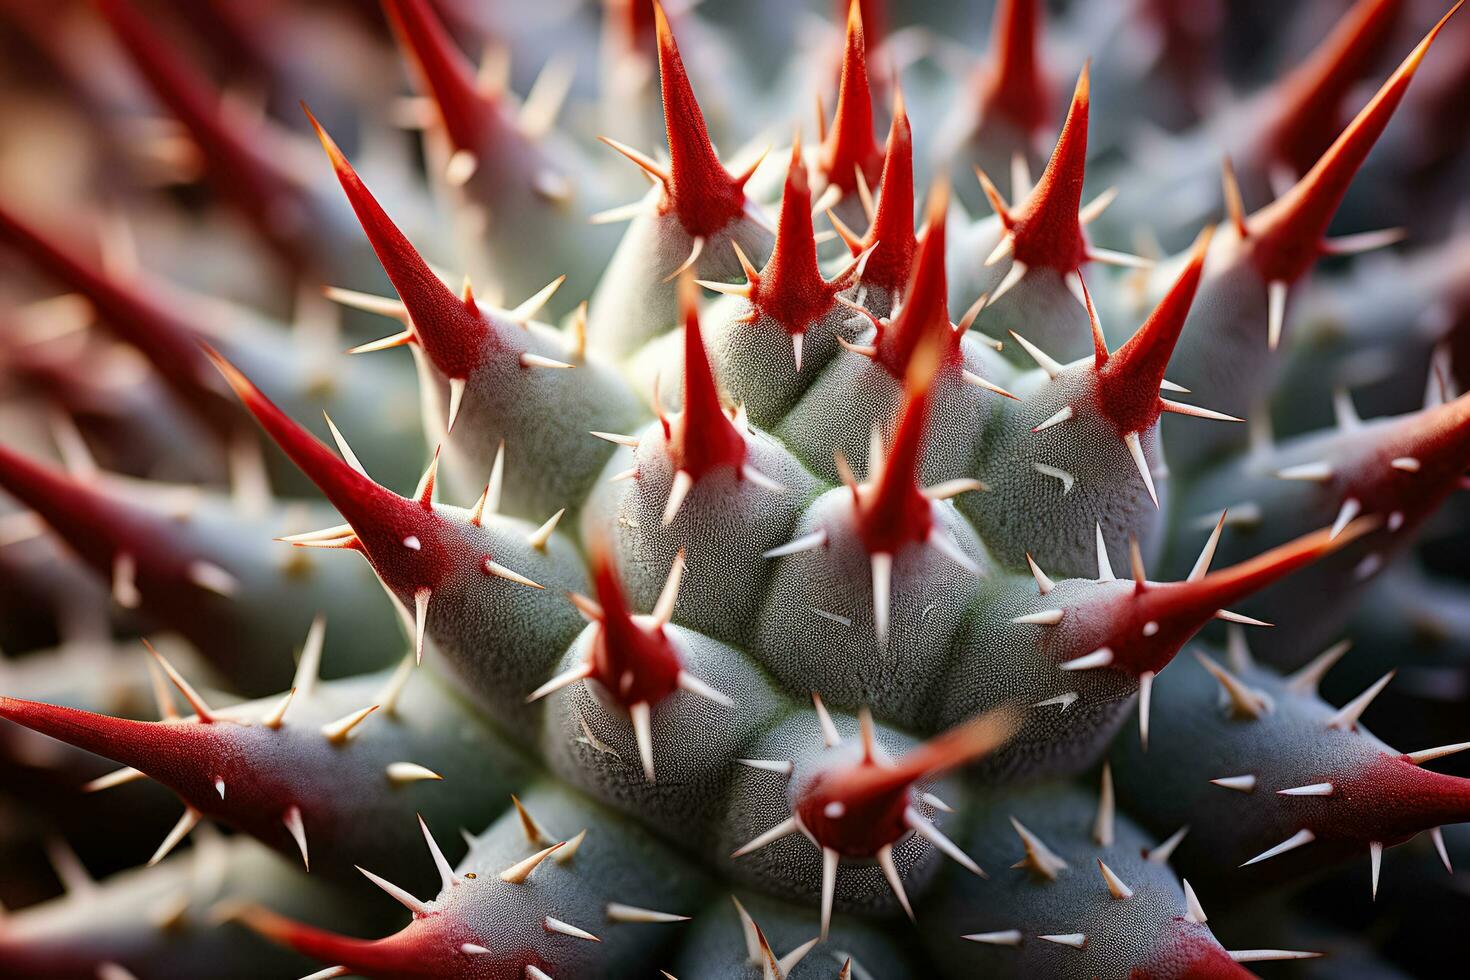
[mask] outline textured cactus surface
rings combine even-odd
[[[381,978],[783,980],[1009,977],[1139,980],[1447,976],[1462,973],[1470,742],[1470,249],[1470,16],[1449,0],[849,0],[540,0],[56,0],[0,0],[0,976],[29,979]]]

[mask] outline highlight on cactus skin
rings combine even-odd
[[[642,0],[0,1],[0,976],[64,980],[365,977],[506,980],[850,980],[993,977],[1156,980],[1444,976],[1459,962],[1470,789],[1470,492],[1470,18],[1455,0],[1232,2]]]

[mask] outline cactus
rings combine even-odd
[[[840,3],[832,19],[774,0],[699,6],[643,0],[476,6],[463,0],[189,5],[100,0],[74,5],[2,4],[16,113],[0,127],[3,356],[0,365],[0,854],[0,974],[42,977],[874,978],[934,976],[1201,978],[1338,975],[1324,952],[1385,976],[1452,956],[1450,919],[1459,898],[1429,873],[1452,864],[1470,806],[1463,760],[1469,442],[1465,236],[1440,216],[1463,203],[1468,147],[1450,106],[1465,94],[1469,25],[1441,2],[1306,0],[1285,10],[998,0],[988,21],[965,4]]]

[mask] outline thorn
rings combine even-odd
[[[186,806],[184,813],[159,846],[147,863],[149,867],[156,865],[161,861],[196,827],[202,818],[202,814],[191,806]]]
[[[1277,856],[1315,841],[1315,834],[1307,829],[1301,829],[1286,840],[1274,846],[1245,862],[1241,867],[1252,865]]]
[[[1210,781],[1213,785],[1249,794],[1253,793],[1257,783],[1256,775],[1247,774],[1238,776],[1217,778]]]
[[[472,510],[469,521],[476,526],[482,526],[484,514],[488,512],[494,514],[498,512],[503,484],[505,460],[505,442],[502,438],[498,444],[490,476],[485,489]]]
[[[371,714],[379,708],[377,703],[351,713],[336,721],[323,725],[321,731],[330,744],[341,745],[346,743],[354,729]]]
[[[1063,365],[1053,359],[1013,330],[1009,333],[1037,364],[1049,378],[1054,378],[1063,369]]]
[[[131,767],[124,767],[86,783],[83,787],[83,791],[88,793],[97,792],[140,779],[145,778],[145,774],[141,771]]]
[[[1110,648],[1102,647],[1086,655],[1059,664],[1058,669],[1066,671],[1076,671],[1097,669],[1109,666],[1114,661],[1114,654]]]
[[[971,941],[990,945],[1011,946],[1021,946],[1023,935],[1018,929],[963,935],[961,938]]]
[[[414,591],[414,638],[415,664],[422,664],[424,643],[428,609],[432,594],[432,590],[427,587],[420,587]],[[488,567],[491,562],[487,557],[485,561]]]
[[[629,705],[628,710],[632,724],[646,781],[650,783],[655,782],[652,735],[651,728],[651,706],[646,700]]]
[[[1315,796],[1320,797],[1331,796],[1335,790],[1332,782],[1323,782],[1276,791],[1278,795],[1289,796]]]
[[[544,553],[547,549],[548,543],[567,509],[563,508],[554,513],[550,518],[534,531],[527,535],[526,540],[529,546]]]
[[[572,369],[576,366],[567,362],[554,359],[527,351],[521,354],[519,358],[520,365],[525,368]]]
[[[1326,482],[1331,480],[1334,476],[1335,471],[1331,464],[1325,461],[1320,461],[1297,465],[1280,470],[1274,474],[1278,479],[1315,482]]]
[[[1060,609],[1048,609],[1011,618],[1012,623],[1050,626],[1055,625],[1061,621],[1064,611]]]
[[[1098,810],[1093,827],[1092,835],[1095,842],[1102,847],[1110,847],[1114,845],[1116,810],[1113,783],[1110,764],[1105,761],[1102,770]]]
[[[485,573],[501,578],[519,585],[539,590],[544,590],[544,586],[517,572],[488,558],[482,562],[482,567]]]
[[[1289,283],[1279,280],[1272,280],[1267,283],[1268,313],[1268,348],[1272,351],[1277,350],[1283,329]]]
[[[1134,891],[1115,874],[1101,858],[1097,858],[1097,863],[1112,898],[1116,900],[1125,900],[1133,896]]]
[[[1139,731],[1141,747],[1144,752],[1148,751],[1152,691],[1156,673],[1147,669],[1138,675],[1139,692]]]
[[[1162,865],[1167,864],[1175,850],[1190,830],[1187,824],[1158,845],[1147,852],[1146,858],[1149,862]]]
[[[1432,842],[1442,862],[1448,873],[1453,874],[1454,869],[1447,850],[1441,827],[1434,827],[1429,832]]]
[[[448,382],[449,396],[448,396],[446,432],[452,432],[461,407],[467,382],[465,378],[449,377]]]
[[[957,863],[976,876],[983,878],[989,877],[977,863],[936,826],[924,817],[911,805],[905,809],[904,815],[905,823],[920,836],[924,838]]]
[[[1357,498],[1349,497],[1344,500],[1332,525],[1329,539],[1335,539],[1349,523],[1357,517],[1361,510],[1361,505]]]
[[[1150,498],[1157,510],[1160,506],[1150,469],[1144,454],[1139,433],[1134,431],[1123,435],[1123,441],[1142,479]]]
[[[893,846],[890,842],[879,849],[876,856],[881,869],[889,885],[910,921],[915,922],[915,916],[893,856]],[[831,851],[834,858],[837,852]]]
[[[1195,656],[1201,665],[1218,682],[1227,698],[1233,717],[1245,719],[1259,719],[1271,709],[1269,703],[1264,695],[1252,689],[1232,673],[1199,651],[1195,651]]]
[[[1078,949],[1084,948],[1086,941],[1086,935],[1082,933],[1075,933],[1071,934],[1063,934],[1041,935],[1036,938]]]
[[[211,710],[200,695],[172,665],[169,661],[160,654],[148,639],[141,637],[141,641],[154,660],[182,695],[197,715],[200,723],[209,724],[215,720]]]
[[[1039,433],[1068,420],[1072,418],[1074,414],[1073,406],[1069,404],[1065,406],[1047,419],[1031,429],[1032,433]]]
[[[668,527],[673,521],[686,496],[693,486],[693,476],[686,470],[680,469],[674,474],[669,495],[662,515],[661,522],[664,527]]]
[[[754,769],[771,772],[786,776],[790,776],[794,770],[794,763],[788,760],[773,760],[738,758],[733,761]]]
[[[584,679],[591,675],[593,669],[590,661],[576,666],[551,679],[527,696],[526,703],[531,703],[574,683]]]
[[[549,932],[565,935],[574,938],[595,942],[602,942],[598,937],[587,931],[556,918],[547,915],[544,920],[544,928]]]
[[[839,853],[830,847],[823,847],[821,851],[822,859],[822,875],[820,891],[820,938],[824,941],[828,938],[839,860]],[[887,875],[887,866],[883,869]]]
[[[1405,754],[1405,758],[1417,766],[1470,749],[1470,742],[1449,744]]]
[[[1186,899],[1186,911],[1185,916],[1188,921],[1198,924],[1206,924],[1208,917],[1198,899],[1194,890],[1187,879],[1181,879]]]
[[[797,820],[793,816],[777,824],[751,840],[731,854],[731,858],[739,858],[751,853],[800,830]]]
[[[1342,708],[1327,721],[1327,728],[1343,731],[1352,731],[1356,730],[1358,720],[1367,708],[1388,683],[1393,679],[1397,670],[1390,670],[1372,685]]]
[[[423,781],[443,781],[443,776],[419,764],[410,762],[393,762],[386,765],[386,776],[394,785],[403,785]]]
[[[567,841],[564,846],[554,854],[552,860],[558,864],[568,864],[575,856],[586,837],[587,832],[584,828]]]
[[[551,845],[508,867],[498,874],[499,879],[510,884],[522,884],[536,867],[548,857],[564,846],[564,842],[560,842]]]
[[[1049,880],[1056,880],[1058,873],[1068,867],[1068,863],[1052,851],[1043,841],[1023,825],[1012,815],[1010,821],[1025,849],[1025,856],[1012,867],[1026,867]]]
[[[301,811],[297,805],[292,804],[285,811],[282,818],[283,823],[295,842],[302,858],[305,870],[310,871],[308,844]]]
[[[605,908],[605,913],[608,920],[617,923],[636,923],[659,924],[689,921],[691,917],[647,909],[619,903],[608,903]]]
[[[444,852],[440,851],[440,844],[429,831],[429,824],[423,823],[423,815],[419,813],[419,828],[423,833],[423,840],[429,847],[429,857],[434,858],[434,867],[440,874],[440,886],[445,892],[460,883],[454,875],[454,869],[444,856]]]
[[[1098,568],[1097,580],[1101,582],[1107,582],[1115,580],[1102,530],[1099,522],[1095,522],[1096,547]]]
[[[1308,959],[1322,957],[1324,953],[1271,949],[1257,949],[1253,950],[1230,950],[1226,952],[1235,962],[1255,962]]]
[[[813,705],[817,715],[823,738],[825,748],[832,748],[841,744],[841,737],[820,695],[814,690],[812,696]]]
[[[892,554],[884,552],[874,552],[870,557],[874,627],[877,645],[881,649],[886,648],[889,623],[889,607],[891,595],[891,581],[893,558]]]
[[[1185,581],[1193,582],[1202,579],[1208,572],[1216,551],[1228,513],[1228,509],[1223,510]]]
[[[360,866],[356,866],[358,871],[406,908],[416,917],[427,914],[430,910],[429,906],[419,900],[404,889]]]
[[[1026,552],[1026,559],[1032,575],[1038,586],[1039,594],[1044,596],[1055,588],[1055,582],[1046,575],[1034,560],[1029,552]]]
[[[779,546],[763,553],[763,558],[776,558],[811,550],[825,546],[827,533],[824,529],[798,538],[785,545]]]

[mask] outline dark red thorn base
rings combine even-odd
[[[1293,282],[1306,272],[1322,252],[1323,237],[1352,179],[1384,130],[1438,33],[1463,4],[1461,0],[1435,25],[1305,176],[1282,197],[1246,219],[1252,247],[1251,258],[1267,282]]]
[[[465,942],[479,944],[475,935],[451,911],[437,912],[418,917],[400,932],[374,941],[344,936],[295,921],[254,905],[235,912],[237,919],[265,937],[324,963],[346,966],[352,973],[390,980],[431,980],[468,974],[473,967],[491,971],[483,975],[497,978],[521,978],[527,963],[552,972],[555,968],[532,953],[512,954],[499,949],[488,955],[469,956],[459,949]]]
[[[1041,68],[1039,54],[1042,15],[1040,0],[999,0],[992,20],[990,56],[981,76],[980,105],[983,117],[999,116],[1028,136],[1041,130],[1049,122],[1050,108],[1048,87]]]
[[[438,109],[453,148],[479,153],[486,148],[496,115],[495,105],[476,87],[475,72],[469,62],[455,44],[426,0],[383,0],[384,9],[399,41],[414,63]]]
[[[92,303],[105,323],[122,339],[139,350],[178,393],[215,423],[221,422],[219,398],[207,361],[199,348],[195,331],[164,308],[135,283],[121,283],[5,208],[0,206],[0,235],[63,285],[84,295]]]
[[[460,562],[476,564],[485,557],[465,553],[464,543],[448,532],[447,522],[418,501],[399,496],[348,465],[263,395],[256,386],[211,348],[210,355],[239,398],[275,442],[320,489],[351,526],[374,569],[389,586],[403,594],[434,587]]]
[[[1167,366],[1181,333],[1198,288],[1211,236],[1209,228],[1198,237],[1189,261],[1167,293],[1132,337],[1110,355],[1099,343],[1094,362],[1097,381],[1099,409],[1112,421],[1120,435],[1144,431],[1154,424],[1162,410],[1159,394]]]
[[[853,0],[849,6],[838,99],[833,122],[822,145],[818,165],[830,184],[837,186],[847,195],[857,192],[857,172],[861,170],[870,187],[877,182],[884,162],[884,155],[875,138],[872,100],[867,61],[865,35],[860,1]]]
[[[704,345],[698,317],[696,286],[685,278],[679,286],[684,326],[684,361],[683,406],[679,415],[671,422],[666,422],[670,457],[675,470],[686,472],[696,482],[707,473],[726,467],[740,468],[746,459],[747,447],[744,438],[726,414]]]
[[[894,555],[906,545],[926,541],[934,526],[933,505],[921,490],[918,475],[929,416],[933,369],[927,373],[917,369],[909,384],[903,413],[880,472],[870,477],[871,485],[858,494],[857,530],[865,548],[871,554],[883,553]]]
[[[1016,715],[1011,709],[1000,709],[980,716],[940,734],[891,764],[867,755],[858,761],[818,771],[800,790],[794,808],[797,817],[819,845],[849,857],[870,858],[884,846],[894,843],[910,830],[904,812],[911,805],[913,784],[956,768],[985,755],[1004,742],[1014,729]]]
[[[897,314],[891,322],[880,326],[876,340],[876,360],[894,377],[902,381],[907,377],[911,363],[921,346],[932,343],[940,352],[940,365],[957,363],[960,356],[960,335],[952,328],[947,301],[947,281],[945,267],[946,215],[949,189],[941,183],[931,192],[925,229],[918,243],[911,280]]]
[[[1313,532],[1226,569],[1211,572],[1195,581],[1148,584],[1091,608],[1076,608],[1068,614],[1081,616],[1089,647],[1067,653],[1068,660],[1106,646],[1113,654],[1110,667],[1135,675],[1162,670],[1215,613],[1266,587],[1293,572],[1347,545],[1378,525],[1376,518],[1359,518],[1333,539],[1328,528]]]
[[[677,689],[682,663],[661,624],[646,628],[633,621],[618,573],[606,547],[595,547],[589,557],[594,585],[602,612],[598,634],[593,642],[590,660],[593,675],[624,707],[639,703],[656,704]]]
[[[908,283],[917,244],[913,221],[915,203],[912,134],[901,93],[896,91],[892,121],[886,145],[879,195],[875,214],[867,233],[858,241],[848,243],[854,255],[873,247],[864,266],[862,281],[875,288],[896,292]]]
[[[1271,94],[1275,109],[1274,122],[1265,137],[1266,164],[1281,163],[1289,167],[1294,175],[1306,173],[1336,139],[1344,101],[1365,73],[1373,68],[1391,38],[1403,5],[1402,0],[1359,0],[1311,56],[1277,86]]]
[[[471,297],[460,297],[447,287],[388,216],[334,142],[308,109],[307,114],[330,160],[341,185],[373,249],[410,316],[413,334],[435,366],[449,378],[466,378],[480,364],[494,332]]]
[[[702,112],[695,97],[671,29],[661,6],[654,2],[664,115],[671,161],[668,179],[664,181],[664,208],[674,212],[690,236],[707,238],[717,233],[742,214],[745,206],[744,178],[733,178],[719,161],[709,137]]]
[[[1041,177],[1022,206],[1001,218],[1014,236],[1014,260],[1030,267],[1051,267],[1064,273],[1078,269],[1086,260],[1086,240],[1078,218],[1086,166],[1090,88],[1088,67],[1084,65],[1075,88],[1070,108],[1054,151]]]
[[[829,283],[820,273],[811,215],[812,198],[799,138],[794,143],[784,188],[777,235],[772,253],[764,268],[750,280],[750,302],[763,315],[775,321],[792,334],[804,333],[807,326],[831,310],[836,294],[852,285],[856,275],[855,267]]]
[[[290,262],[299,263],[313,258],[301,243],[310,210],[302,189],[251,142],[251,134],[233,131],[217,109],[218,96],[209,82],[174,53],[171,47],[127,0],[93,0],[99,10],[155,94],[185,126],[206,157],[210,180],[220,193],[231,201]]]

